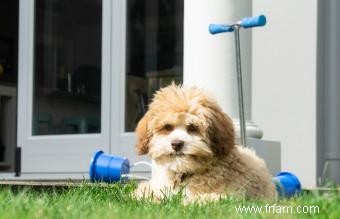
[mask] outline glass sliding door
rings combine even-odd
[[[19,70],[18,119],[18,146],[22,148],[22,173],[79,173],[87,175],[90,158],[95,150],[101,149],[109,153],[128,157],[131,163],[144,158],[137,157],[134,149],[135,141],[134,129],[139,120],[145,113],[155,91],[173,81],[180,83],[183,77],[183,0],[130,0],[126,1],[96,0],[20,0]]]
[[[19,94],[19,124],[24,125],[20,130],[19,144],[22,148],[22,172],[87,172],[89,160],[93,152],[97,149],[109,150],[109,121],[110,65],[110,12],[111,0],[21,0],[20,7],[21,18],[20,23],[21,33],[20,38],[22,46],[21,51],[22,56],[20,77],[22,90]]]

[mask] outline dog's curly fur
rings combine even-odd
[[[276,197],[276,191],[264,161],[251,150],[234,144],[234,130],[232,121],[221,109],[217,102],[203,90],[196,87],[186,88],[172,84],[156,93],[148,111],[140,121],[136,129],[137,139],[136,149],[138,154],[148,154],[152,160],[152,174],[150,182],[140,183],[135,193],[138,197],[151,195],[156,198],[161,199],[166,191],[177,191],[184,186],[186,200],[190,202],[199,200],[204,201],[216,200],[225,195],[234,195],[249,198],[260,198],[271,199]],[[174,141],[182,142],[178,148],[173,147]]]

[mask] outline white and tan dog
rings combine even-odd
[[[184,187],[186,201],[211,201],[216,200],[225,195],[234,195],[249,198],[260,198],[271,199],[276,197],[276,191],[264,161],[255,155],[253,151],[234,144],[234,130],[232,121],[221,109],[214,99],[201,89],[196,87],[184,88],[173,84],[160,90],[156,93],[148,111],[140,121],[136,129],[137,139],[136,149],[138,154],[148,154],[152,160],[152,175],[150,181],[139,184],[135,194],[139,197],[152,195],[155,199],[162,199],[166,190],[175,192]]]

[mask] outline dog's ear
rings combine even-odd
[[[136,146],[136,150],[138,155],[147,154],[149,150],[149,143],[152,137],[152,133],[148,128],[148,123],[151,118],[150,113],[147,112],[139,122],[136,128],[137,141]]]
[[[211,121],[208,131],[209,138],[211,142],[213,152],[217,155],[226,155],[233,146],[234,148],[234,129],[232,121],[228,116],[217,107],[212,109],[211,108],[210,123]]]

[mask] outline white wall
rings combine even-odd
[[[267,24],[264,28],[253,30],[252,71],[253,81],[252,102],[253,106],[252,115],[253,119],[264,131],[264,139],[280,141],[282,146],[282,170],[291,171],[297,174],[304,185],[315,185],[316,181],[316,78],[317,12],[317,0],[283,0],[279,1],[267,0],[253,0],[253,15],[264,13],[267,17]]]
[[[209,24],[214,23],[236,22],[242,18],[251,14],[251,0],[214,0],[213,2],[205,0],[184,0],[184,85],[195,85],[204,88],[214,95],[221,106],[232,118],[239,118],[238,112],[237,85],[235,56],[234,33],[228,33],[211,35],[208,30]],[[250,31],[244,31],[241,35],[241,40],[243,43],[241,47],[243,71],[248,73],[243,75],[245,100],[246,109],[245,110],[246,119],[250,119],[250,109],[251,75],[249,74],[251,68],[251,38]]]

